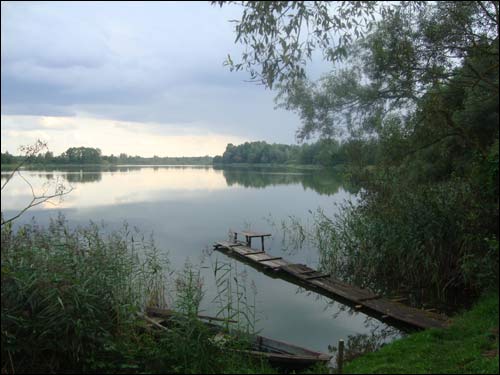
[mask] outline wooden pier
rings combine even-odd
[[[236,232],[233,241],[220,241],[215,244],[213,248],[241,261],[274,278],[280,278],[312,291],[333,299],[386,323],[404,330],[434,328],[442,328],[448,326],[449,320],[446,316],[432,312],[411,307],[400,302],[377,295],[370,291],[348,284],[336,279],[332,275],[319,272],[302,264],[295,264],[287,261],[281,257],[273,256],[264,251],[264,237],[270,235],[251,232],[240,232],[240,234],[248,235],[252,238],[260,237],[262,241],[262,250],[251,248],[248,236],[246,236],[246,242],[238,241]]]

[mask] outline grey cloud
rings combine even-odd
[[[273,94],[261,87],[245,82],[246,74],[230,72],[221,65],[228,52],[238,56],[241,47],[233,45],[234,35],[229,19],[239,18],[239,8],[215,8],[206,3],[113,3],[66,3],[54,2],[50,3],[2,3],[2,114],[67,116],[83,113],[87,116],[125,121],[183,124],[185,128],[205,127],[207,131],[243,136],[252,139],[266,139],[270,141],[293,142],[295,130],[299,125],[297,117],[290,113],[274,110]]]

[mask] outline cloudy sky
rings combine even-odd
[[[51,150],[58,154],[71,146],[99,147],[106,154],[123,152],[148,156],[216,155],[222,153],[229,142],[237,144],[245,141],[264,140],[270,142],[295,143],[295,130],[301,125],[296,114],[274,109],[273,93],[256,84],[246,82],[248,74],[231,72],[222,64],[227,54],[238,57],[242,47],[234,44],[233,24],[227,21],[240,17],[242,9],[238,6],[221,8],[205,3],[148,2],[144,3],[124,2],[95,3],[87,2],[3,2],[1,6],[1,149],[16,154],[19,145],[31,143],[38,138],[47,141]]]

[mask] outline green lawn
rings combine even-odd
[[[454,317],[452,325],[446,329],[431,329],[410,335],[405,338],[394,342],[373,353],[367,354],[345,365],[345,373],[494,373],[499,374],[498,339],[498,303],[499,299],[498,294],[490,294],[479,301],[472,310]]]

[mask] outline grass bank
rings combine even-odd
[[[406,373],[490,373],[499,374],[498,340],[499,296],[495,293],[483,297],[471,310],[456,316],[448,329],[432,329],[417,333],[387,345],[376,352],[365,355],[354,360],[345,366],[345,373],[389,373],[393,374]]]

